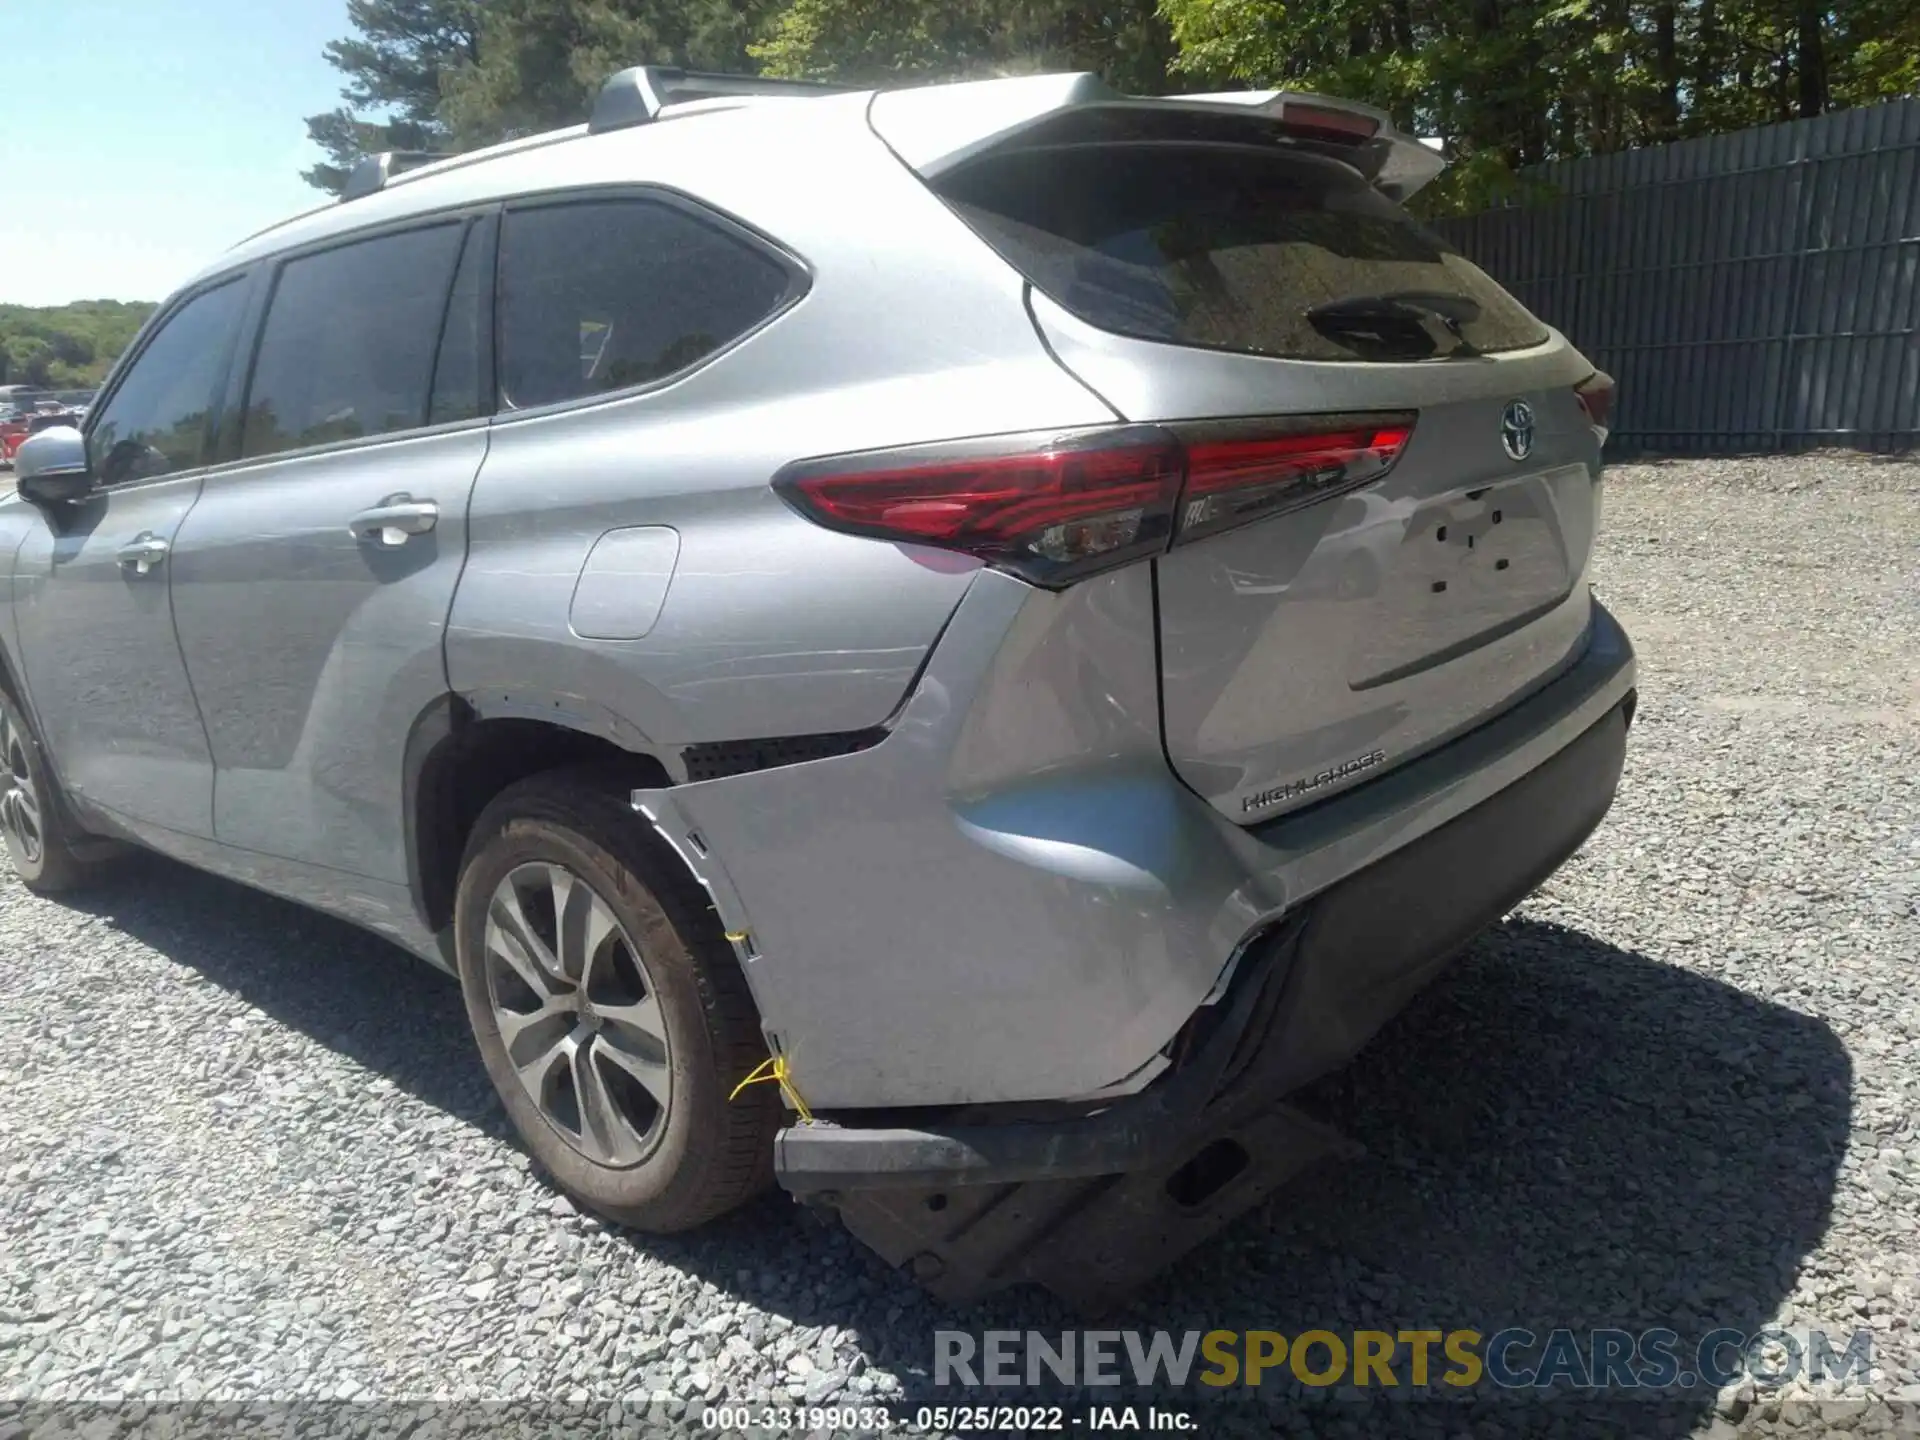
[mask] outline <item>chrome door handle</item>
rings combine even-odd
[[[428,533],[436,527],[439,512],[437,503],[430,499],[416,500],[404,492],[386,497],[377,505],[355,515],[348,523],[349,532],[358,540],[390,547],[402,546],[413,536]]]
[[[170,542],[149,532],[143,532],[132,541],[120,548],[117,554],[121,566],[131,566],[136,575],[145,576],[166,559],[170,551]]]

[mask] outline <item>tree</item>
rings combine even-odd
[[[1167,87],[1167,67],[1173,56],[1172,35],[1152,0],[1132,0],[1102,5],[1070,0],[801,0],[789,0],[752,52],[769,74],[879,84],[911,78],[973,76],[1066,69],[1097,71],[1119,88],[1134,93],[1161,93]]]
[[[1174,68],[1194,82],[1319,90],[1379,105],[1403,127],[1445,137],[1456,165],[1427,200],[1428,208],[1478,205],[1515,188],[1517,171],[1544,160],[1604,152],[1822,113],[1837,103],[1854,104],[1920,91],[1920,9],[1909,0],[1332,0],[1309,8],[1288,0],[1160,0],[1180,49]]]
[[[1539,162],[1715,133],[1920,91],[1920,7],[1911,0],[1313,0],[774,0],[348,0],[354,35],[327,47],[327,58],[347,77],[342,106],[307,123],[330,160],[307,173],[313,184],[337,191],[355,157],[379,149],[466,148],[583,120],[603,78],[626,65],[656,63],[874,84],[1060,69],[1096,71],[1128,94],[1243,87],[1317,90],[1385,108],[1405,130],[1445,137],[1453,167],[1418,202],[1429,211],[1476,206],[1524,188],[1521,173]]]
[[[53,359],[52,347],[39,335],[24,335],[10,343],[9,382],[44,387],[51,386],[51,366]]]
[[[1837,105],[1863,105],[1897,95],[1920,95],[1920,7],[1907,0],[1859,0],[1836,12],[1830,48],[1829,81],[1832,101]]]
[[[444,103],[439,114],[459,146],[475,146],[584,120],[600,84],[616,70],[648,62],[737,72],[750,69],[747,42],[771,8],[773,0],[487,0],[476,60],[443,76]]]
[[[108,301],[85,301],[57,307],[0,306],[0,382],[59,388],[77,388],[98,384],[155,307],[151,304]]]
[[[337,194],[357,157],[384,150],[432,150],[446,148],[449,136],[440,118],[444,78],[454,69],[479,63],[482,15],[490,0],[348,0],[348,16],[356,34],[325,46],[325,59],[346,77],[341,108],[307,118],[308,136],[327,154],[328,160],[307,170],[302,178],[319,188]]]

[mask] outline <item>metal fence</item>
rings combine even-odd
[[[1920,443],[1920,100],[1909,100],[1642,150],[1547,165],[1534,173],[1559,193],[1548,202],[1441,221],[1435,227],[1619,382],[1614,448],[1624,452],[1725,453],[1835,446],[1902,452]]]

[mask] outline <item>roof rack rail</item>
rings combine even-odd
[[[604,82],[594,104],[588,126],[591,135],[649,123],[668,105],[708,99],[817,96],[848,92],[852,87],[816,82],[734,74],[697,72],[669,66],[637,66],[617,72]]]
[[[339,199],[344,203],[379,192],[394,178],[408,171],[454,157],[450,152],[390,151],[366,156],[360,159],[349,173]]]

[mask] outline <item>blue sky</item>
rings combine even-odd
[[[8,20],[0,57],[0,303],[55,304],[81,298],[156,299],[242,237],[325,198],[298,177],[320,155],[306,140],[303,118],[337,104],[341,77],[321,56],[323,44],[348,32],[344,0],[0,0],[0,11]]]

